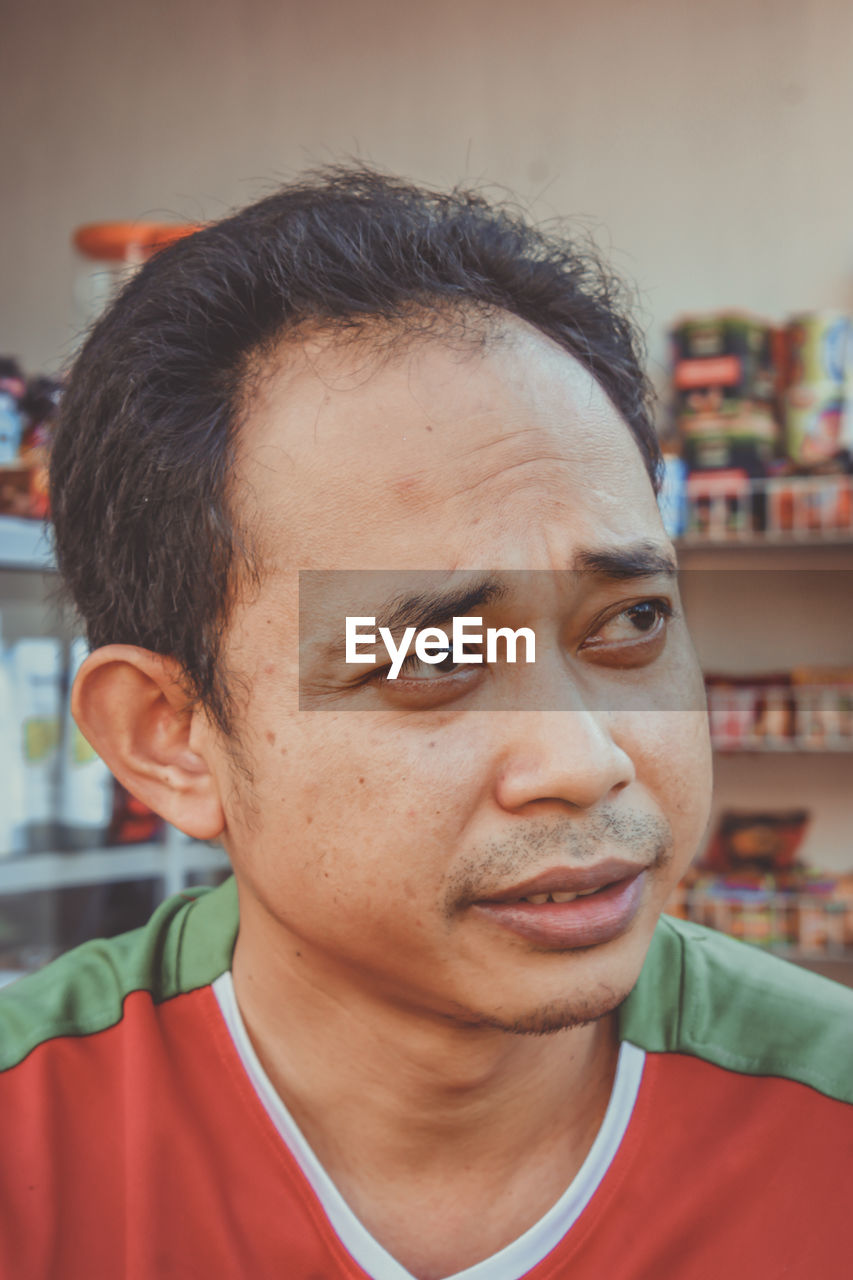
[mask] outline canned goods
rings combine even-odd
[[[785,451],[794,462],[805,464],[820,462],[831,458],[852,443],[847,437],[853,426],[845,412],[846,401],[853,389],[853,333],[849,317],[834,311],[817,311],[793,317],[786,328],[787,386],[784,397]]]

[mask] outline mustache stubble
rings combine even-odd
[[[660,815],[618,812],[613,806],[606,806],[594,814],[563,818],[550,822],[531,822],[506,839],[489,843],[478,853],[473,853],[455,872],[448,885],[444,906],[447,917],[472,904],[536,874],[555,862],[567,865],[583,865],[616,854],[625,856],[640,869],[663,870],[672,859],[674,842],[670,824]]]

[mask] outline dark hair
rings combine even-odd
[[[649,387],[641,366],[642,344],[624,306],[621,287],[591,250],[534,228],[509,207],[492,205],[476,192],[431,193],[371,170],[332,166],[162,250],[138,272],[93,329],[71,372],[52,453],[51,499],[57,559],[94,647],[112,642],[136,644],[178,659],[190,693],[226,732],[230,721],[229,685],[218,663],[221,638],[236,583],[253,570],[250,540],[227,503],[229,478],[249,370],[289,329],[306,324],[332,328],[379,320],[404,334],[437,309],[511,313],[539,329],[578,359],[600,383],[634,435],[655,488],[661,458],[649,411]]]

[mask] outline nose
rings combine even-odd
[[[610,716],[585,708],[567,710],[513,711],[506,715],[506,740],[498,762],[495,792],[498,803],[508,811],[531,814],[547,804],[578,810],[588,809],[612,797],[635,779],[636,771],[632,757],[613,739]]]

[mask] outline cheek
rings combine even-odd
[[[255,795],[260,829],[255,834],[256,857],[281,862],[282,851],[287,848],[289,872],[299,874],[298,867],[320,868],[334,879],[346,877],[352,886],[409,881],[413,875],[441,882],[482,792],[475,750],[452,749],[444,734],[410,726],[366,724],[366,713],[315,712],[292,717],[282,730],[265,729],[257,739],[264,749],[255,763]],[[268,742],[268,733],[275,733],[275,743]]]
[[[674,841],[675,860],[682,870],[695,852],[709,819],[712,781],[712,759],[706,712],[697,709],[688,711],[662,711],[644,717],[642,749],[635,756],[639,781],[648,789],[670,824]]]

